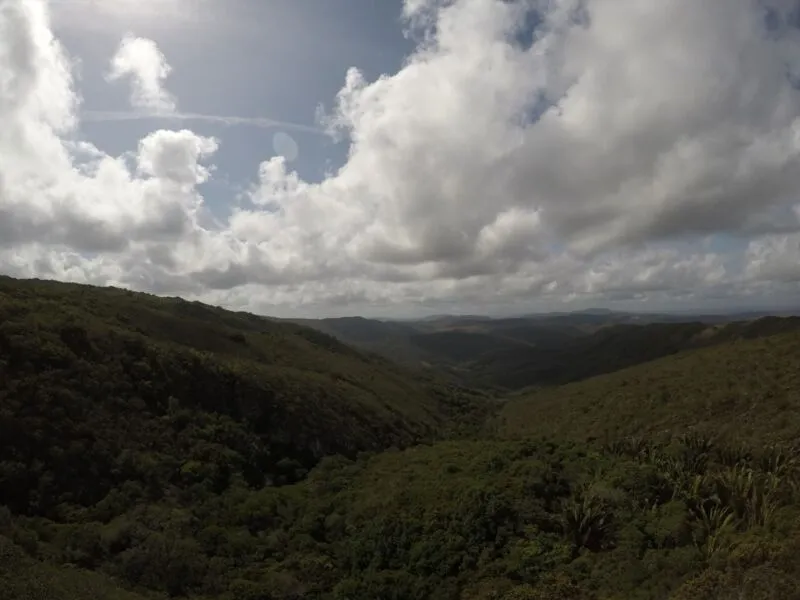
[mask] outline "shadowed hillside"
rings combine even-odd
[[[337,453],[353,456],[359,451],[404,446],[457,429],[462,418],[482,409],[475,396],[431,381],[416,381],[384,359],[360,353],[330,337],[310,329],[175,299],[164,299],[120,290],[0,278],[0,440],[0,502],[19,512],[52,514],[62,503],[86,505],[99,501],[112,489],[131,479],[150,481],[155,488],[166,479],[189,477],[217,491],[239,476],[251,485],[295,481],[322,456]]]

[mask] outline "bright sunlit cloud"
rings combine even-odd
[[[111,60],[110,69],[106,77],[110,81],[129,80],[131,87],[131,103],[133,107],[157,113],[173,113],[176,107],[175,99],[164,87],[165,80],[169,76],[171,69],[155,42],[149,39],[127,35],[122,41],[116,53]]]
[[[339,94],[326,100],[326,124],[350,144],[343,165],[316,182],[296,173],[297,140],[280,131],[250,149],[261,165],[227,200],[228,214],[210,220],[206,186],[216,178],[215,160],[225,148],[225,139],[203,132],[202,126],[247,118],[192,114],[193,94],[172,95],[170,58],[154,39],[125,37],[109,60],[110,86],[130,85],[133,114],[123,108],[105,113],[109,120],[153,113],[182,115],[180,126],[151,131],[119,157],[76,137],[82,94],[69,57],[53,34],[49,5],[42,0],[5,0],[0,17],[0,167],[0,270],[12,274],[120,285],[159,293],[180,294],[272,314],[370,313],[393,314],[449,310],[516,312],[584,304],[662,308],[762,302],[790,303],[798,297],[800,277],[800,94],[794,84],[800,73],[800,36],[787,4],[778,0],[560,0],[544,3],[528,0],[407,0],[405,14],[422,30],[421,43],[396,72],[370,79],[355,66],[344,74]],[[240,74],[243,90],[260,81],[257,65]],[[536,21],[535,32],[519,32],[520,23]],[[85,113],[97,123],[104,113]]]

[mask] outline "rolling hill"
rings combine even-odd
[[[796,416],[800,407],[800,337],[795,319],[770,318],[743,324],[731,324],[709,333],[701,330],[697,335],[702,340],[716,339],[718,343],[570,384],[513,397],[504,407],[499,417],[503,434],[515,436],[546,435],[584,441],[591,439],[615,439],[626,436],[653,436],[665,431],[685,431],[697,429],[753,443],[792,442],[800,437],[800,420]],[[785,328],[789,333],[766,335]]]
[[[762,317],[738,321],[713,315],[677,322],[674,315],[637,315],[600,311],[587,311],[578,313],[499,319],[476,317],[442,317],[410,322],[389,322],[359,318],[304,320],[303,324],[318,329],[348,344],[374,352],[406,365],[433,367],[463,385],[510,391],[526,388],[559,385],[653,360],[686,350],[714,345],[732,340],[766,336],[778,332],[800,329],[800,317]]]
[[[611,325],[588,335],[574,337],[558,342],[490,352],[469,364],[470,380],[473,384],[481,384],[515,390],[531,386],[544,387],[569,383],[643,363],[688,350],[718,345],[741,339],[750,339],[768,336],[780,332],[800,330],[800,317],[764,317],[753,321],[739,321],[716,324],[700,322],[674,323],[652,323],[640,325]]]
[[[293,480],[327,454],[355,456],[358,452],[407,445],[435,437],[458,426],[460,416],[482,408],[482,400],[477,395],[430,380],[414,379],[381,357],[364,354],[311,329],[179,300],[159,298],[120,290],[0,278],[0,438],[5,442],[0,449],[0,502],[19,512],[52,513],[63,502],[85,505],[97,502],[112,488],[147,471],[157,479],[166,472],[196,469],[195,476],[216,488],[236,477],[243,477],[250,485]],[[44,487],[34,485],[43,478],[50,482]]]
[[[800,587],[800,417],[800,330],[797,319],[607,325],[595,331],[509,320],[461,319],[417,325],[385,323],[385,337],[367,320],[338,320],[334,325],[366,343],[404,339],[466,369],[493,371],[470,355],[500,356],[506,375],[514,355],[525,359],[519,370],[548,385],[502,399],[441,382],[436,371],[414,372],[309,327],[184,301],[104,288],[0,278],[0,600],[143,600],[148,599],[243,600],[723,600],[731,597],[794,600]]]

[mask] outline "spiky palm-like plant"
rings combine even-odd
[[[691,472],[686,469],[685,465],[680,459],[666,455],[660,455],[655,459],[654,464],[667,482],[672,491],[670,499],[674,500],[685,495],[691,488],[694,484],[694,479]]]
[[[561,523],[564,535],[569,538],[573,545],[573,551],[576,557],[581,548],[586,548],[592,551],[600,550],[604,545],[611,530],[611,525],[613,516],[608,508],[602,501],[591,495],[581,495],[567,500],[562,508]]]
[[[773,473],[766,473],[759,478],[758,484],[754,487],[748,500],[747,507],[748,517],[750,525],[755,525],[764,526],[769,524],[779,506],[779,492],[781,481],[779,477]]]
[[[712,457],[715,462],[726,467],[734,467],[738,465],[744,465],[748,464],[752,461],[753,457],[752,451],[743,445],[717,445],[712,452]]]
[[[759,473],[744,465],[739,465],[732,468],[724,470],[714,476],[714,489],[722,504],[730,509],[736,516],[740,523],[747,527],[768,525],[780,502],[781,478],[773,472]]]
[[[646,439],[635,436],[631,436],[626,438],[614,440],[605,444],[603,450],[608,453],[620,456],[624,456],[639,460],[643,460],[648,452],[650,445]]]
[[[736,515],[729,507],[724,504],[714,489],[714,482],[712,477],[705,475],[694,475],[682,493],[682,497],[696,526],[693,535],[694,543],[707,559],[723,548],[726,536],[737,528],[738,522]]]
[[[700,473],[704,472],[714,447],[714,443],[711,438],[703,434],[695,432],[691,432],[678,437],[678,440],[682,447],[681,457],[686,468],[695,473]]]
[[[762,471],[780,476],[784,476],[796,470],[800,467],[800,455],[796,448],[777,446],[773,446],[766,449],[759,457],[758,466]]]
[[[747,505],[756,483],[754,470],[742,464],[723,470],[715,475],[713,479],[715,490],[723,505],[727,506],[740,520],[745,520],[747,516]]]
[[[695,543],[707,559],[726,547],[725,537],[736,529],[737,521],[735,514],[727,507],[721,505],[715,501],[701,503],[696,506],[692,513],[699,527],[694,536]]]

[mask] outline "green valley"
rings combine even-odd
[[[800,331],[794,318],[676,322],[610,323],[604,314],[491,323],[473,319],[432,325],[386,323],[382,334],[366,320],[345,324],[362,342],[347,346],[339,332],[187,302],[115,289],[1,278],[0,299],[0,600],[68,599],[327,600],[385,599],[494,600],[652,600],[793,599],[800,589]],[[402,357],[421,356],[408,348],[424,348],[429,366],[421,369]],[[402,366],[381,355],[394,343]],[[453,365],[473,376],[454,377]]]
[[[617,370],[687,350],[742,339],[747,339],[800,329],[800,317],[689,315],[682,319],[673,315],[597,312],[496,319],[473,317],[443,317],[419,321],[391,322],[357,318],[302,320],[298,322],[333,336],[347,344],[386,356],[409,366],[432,368],[465,385],[484,387],[507,392],[534,386],[561,384]]]

